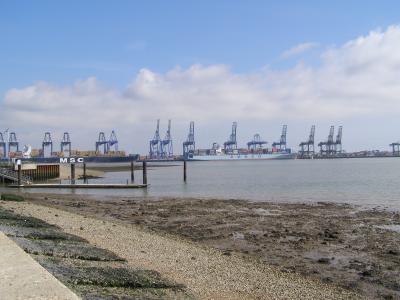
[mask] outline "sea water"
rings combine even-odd
[[[294,160],[239,161],[229,162],[220,161],[214,162],[187,162],[187,182],[183,183],[183,167],[181,162],[177,162],[167,167],[156,167],[148,163],[148,189],[123,189],[119,190],[67,189],[31,189],[30,192],[37,192],[89,194],[97,195],[102,198],[111,196],[154,197],[187,197],[233,199],[244,199],[258,201],[297,202],[327,202],[359,204],[371,207],[385,207],[400,210],[400,158],[362,158],[358,159]],[[126,183],[130,178],[130,172],[110,172],[100,179],[91,179],[89,183]],[[136,183],[142,183],[141,171],[137,170],[135,174]]]

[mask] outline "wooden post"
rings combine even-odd
[[[187,162],[188,161],[184,160],[183,169],[183,177],[185,184],[187,180]]]
[[[83,163],[83,177],[84,183],[87,183],[86,168],[86,163]]]
[[[146,185],[147,183],[147,162],[145,161],[143,161],[143,184]]]
[[[21,162],[20,162],[16,165],[18,165],[18,186],[21,186],[22,182],[21,178],[22,178],[21,174],[22,172],[21,168],[22,170]]]
[[[73,162],[71,165],[71,184],[75,184],[75,165]]]
[[[134,161],[132,161],[131,164],[131,183],[134,183]]]

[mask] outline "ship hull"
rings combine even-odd
[[[266,160],[293,159],[295,158],[295,154],[289,153],[270,153],[268,154],[236,154],[228,155],[224,154],[220,155],[195,155],[191,157],[188,158],[188,160],[195,161],[227,161],[250,160]]]
[[[94,156],[92,157],[81,157],[81,162],[90,163],[116,163],[129,162],[134,161],[138,159],[138,156]],[[64,163],[65,158],[55,157],[35,157],[31,158],[16,158],[26,163],[31,162],[29,163],[46,164],[51,164]],[[7,159],[1,159],[0,161],[7,161]],[[77,162],[78,162],[78,157],[74,157]]]

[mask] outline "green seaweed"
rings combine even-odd
[[[0,199],[0,200],[7,201],[11,201],[20,202],[24,201],[24,197],[19,195],[11,194],[1,194]]]

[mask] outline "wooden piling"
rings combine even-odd
[[[22,183],[22,179],[21,181],[22,175],[22,167],[20,162],[18,165],[18,185],[19,187]]]
[[[143,184],[146,185],[147,183],[147,162],[145,161],[143,161]]]
[[[131,183],[134,183],[134,163],[132,160],[131,165]]]
[[[83,177],[84,183],[87,183],[86,167],[86,163],[83,163]]]
[[[75,164],[72,163],[71,166],[71,184],[75,184]]]
[[[185,183],[187,180],[187,162],[188,161],[184,160],[183,167],[183,179]]]

